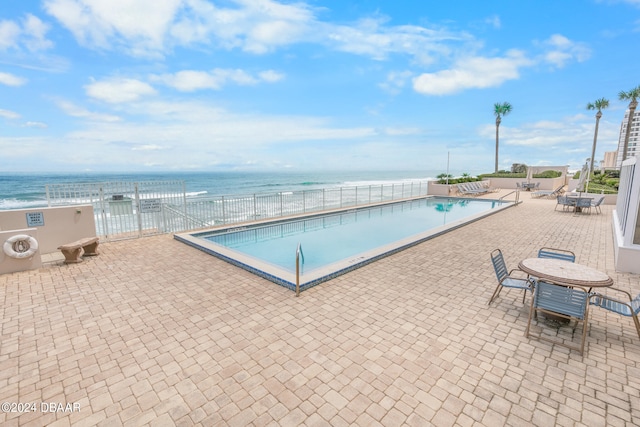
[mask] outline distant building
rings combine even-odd
[[[616,151],[609,151],[604,153],[604,160],[601,164],[601,169],[604,170],[613,169],[617,168],[617,162],[618,152]],[[623,138],[623,142],[624,144],[624,140]]]
[[[636,108],[631,126],[631,130],[627,149],[626,158],[634,157],[640,154],[640,110]],[[616,168],[620,168],[623,160],[623,154],[624,144],[627,128],[627,123],[629,115],[629,110],[627,110],[622,121],[618,145],[616,164]]]

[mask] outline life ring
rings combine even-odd
[[[4,253],[11,258],[20,259],[32,257],[38,251],[38,243],[36,239],[31,236],[23,234],[8,237],[3,246]]]

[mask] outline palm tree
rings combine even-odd
[[[618,95],[619,100],[630,100],[629,107],[629,113],[622,156],[622,161],[626,160],[628,145],[633,118],[635,110],[637,106],[637,98],[640,97],[640,85],[626,92],[621,90]]]
[[[495,172],[498,173],[498,163],[499,141],[499,127],[503,116],[505,116],[512,111],[512,106],[507,101],[502,103],[494,103],[494,114],[496,117],[496,137],[495,160]]]
[[[594,170],[594,161],[597,138],[599,125],[599,121],[602,116],[601,110],[605,109],[609,106],[609,102],[606,98],[601,98],[592,103],[588,103],[586,107],[588,111],[589,110],[597,110],[596,117],[596,124],[594,136],[590,166],[589,172],[590,176]]]

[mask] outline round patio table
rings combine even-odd
[[[523,271],[539,279],[548,280],[557,284],[569,286],[579,286],[588,288],[599,287],[607,287],[613,285],[613,279],[605,273],[587,266],[567,261],[549,258],[529,258],[522,260],[519,264],[519,268]]]

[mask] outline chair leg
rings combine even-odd
[[[639,338],[640,338],[640,322],[637,316],[637,315],[633,314],[635,315],[632,316],[634,321]]]
[[[586,334],[588,326],[588,308],[585,313],[584,317],[582,321],[583,324],[582,339],[581,347],[580,352],[582,356],[584,354],[584,350],[586,339]]]
[[[500,284],[499,283],[495,290],[493,294],[488,303],[489,306],[493,300],[498,296],[502,288],[502,285]]]

